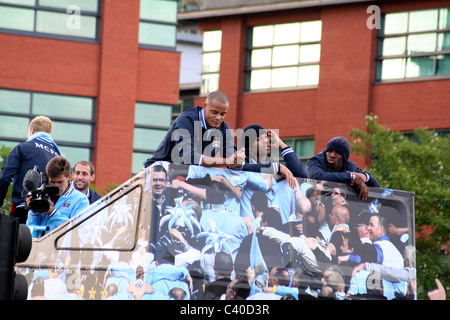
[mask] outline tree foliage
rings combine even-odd
[[[9,213],[10,211],[11,205],[11,201],[12,185],[9,186],[9,187],[2,206],[2,209],[0,209],[0,214],[1,214],[3,210],[3,213]],[[4,145],[0,145],[0,172],[7,158],[7,157],[12,149],[11,147],[7,147]]]
[[[353,139],[352,149],[356,154],[360,154],[371,160],[371,166],[370,170],[378,179],[382,187],[415,192],[416,261],[419,299],[426,298],[426,291],[436,287],[434,279],[439,278],[448,294],[450,285],[449,274],[449,257],[448,252],[450,224],[449,214],[450,210],[450,135],[441,135],[434,131],[423,128],[415,129],[412,135],[406,135],[396,131],[392,131],[378,123],[378,117],[373,115],[366,116],[365,130],[353,129],[350,135]]]

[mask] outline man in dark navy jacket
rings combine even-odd
[[[7,158],[0,175],[0,209],[3,204],[6,193],[10,183],[13,181],[11,214],[19,219],[20,223],[25,223],[27,218],[27,211],[25,201],[23,185],[23,180],[27,172],[37,166],[44,178],[42,182],[46,184],[46,166],[50,159],[61,154],[51,135],[53,127],[53,123],[48,117],[38,116],[30,122],[28,130],[28,140],[17,145],[10,153]]]
[[[350,143],[346,138],[339,136],[341,137],[335,137],[329,140],[325,150],[311,158],[307,163],[306,170],[308,177],[312,179],[330,181],[334,182],[347,183],[359,190],[359,197],[364,200],[367,199],[368,193],[368,187],[380,187],[379,183],[375,177],[369,173],[358,168],[356,164],[349,160],[350,150]]]
[[[182,113],[174,122],[152,156],[144,162],[144,168],[149,166],[156,161],[167,161],[179,164],[192,164],[213,167],[220,167],[227,166],[231,168],[240,168],[244,162],[245,154],[243,149],[237,150],[234,141],[234,136],[232,131],[224,120],[229,108],[229,101],[227,96],[221,92],[217,91],[209,94],[202,106],[198,106]]]

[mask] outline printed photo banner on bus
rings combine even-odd
[[[351,187],[342,184],[298,178],[294,188],[268,174],[163,162],[157,162],[128,181],[78,216],[46,236],[34,242],[32,260],[19,265],[19,269],[27,278],[30,290],[29,299],[41,292],[46,299],[123,299],[140,300],[183,299],[194,300],[227,298],[227,287],[236,286],[234,299],[280,299],[290,297],[297,299],[415,299],[414,195],[410,192],[387,189],[370,188],[369,198],[363,202]],[[47,288],[43,293],[37,288]]]

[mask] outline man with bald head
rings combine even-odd
[[[222,92],[216,91],[209,94],[202,105],[185,111],[173,122],[167,133],[151,157],[145,161],[143,166],[145,168],[157,161],[169,161],[177,164],[198,165],[210,167],[222,167],[227,166],[233,169],[241,169],[245,159],[245,151],[242,147],[239,151],[234,143],[234,136],[228,124],[224,121],[230,106],[229,98]]]
[[[321,226],[319,230],[323,236],[326,241],[329,242],[331,238],[332,232],[339,231],[348,232],[350,231],[349,227],[350,215],[348,208],[342,205],[335,205],[332,210],[328,217],[329,217],[328,222]]]

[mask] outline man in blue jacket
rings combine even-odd
[[[45,169],[49,160],[60,154],[59,148],[53,140],[51,135],[53,127],[53,123],[48,117],[42,116],[37,116],[30,122],[28,130],[28,139],[15,147],[8,156],[0,174],[0,210],[10,184],[13,181],[11,214],[19,219],[20,223],[25,223],[27,218],[27,212],[24,195],[23,180],[27,172],[37,166],[40,172],[44,174],[45,181]]]
[[[76,189],[71,181],[71,167],[69,162],[62,156],[57,156],[50,160],[46,167],[46,171],[50,186],[54,186],[59,187],[59,192],[55,195],[49,197],[50,203],[50,209],[46,212],[35,212],[30,209],[28,213],[27,225],[31,228],[33,237],[42,237],[46,232],[35,227],[47,227],[49,232],[50,231],[82,211],[89,206],[89,201],[86,195]],[[31,197],[26,198],[27,207],[30,206]]]
[[[355,163],[349,160],[350,150],[351,152],[350,142],[345,138],[341,136],[330,139],[328,142],[325,150],[308,160],[306,167],[307,176],[312,179],[330,181],[334,182],[347,183],[359,190],[360,199],[366,200],[369,192],[368,187],[380,187],[379,183],[375,177],[366,171],[362,171]]]
[[[167,161],[179,164],[199,165],[211,167],[217,167],[228,166],[232,168],[238,168],[242,166],[245,158],[244,149],[237,150],[234,141],[234,136],[228,125],[224,120],[229,108],[229,101],[227,96],[221,92],[217,91],[209,94],[202,106],[198,106],[182,113],[173,123],[151,158],[147,159],[144,163],[144,168],[149,166],[156,161]]]

